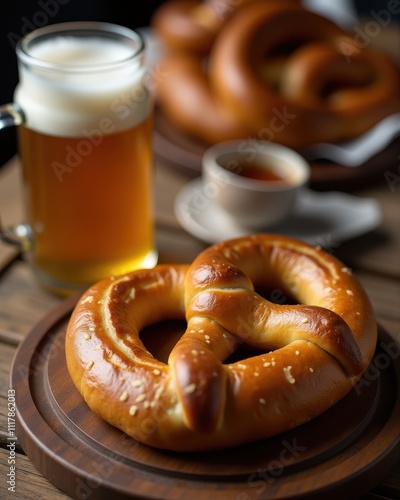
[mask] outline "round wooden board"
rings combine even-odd
[[[321,160],[314,160],[310,162],[311,168],[310,188],[318,190],[350,190],[359,189],[370,185],[377,180],[382,180],[383,175],[386,171],[398,168],[398,154],[400,146],[400,137],[397,137],[383,150],[358,167],[347,167],[333,162]],[[173,167],[182,169],[194,176],[200,175],[202,156],[207,147],[202,141],[184,134],[171,123],[160,110],[156,109],[155,115],[154,146],[155,155],[159,158]]]
[[[342,401],[319,417],[296,429],[271,439],[232,449],[209,453],[176,453],[154,449],[138,443],[101,420],[91,412],[73,385],[67,370],[64,353],[65,330],[77,297],[68,299],[43,319],[19,346],[12,365],[10,385],[16,392],[17,436],[24,450],[37,469],[53,483],[73,498],[105,498],[112,493],[112,498],[179,499],[194,497],[201,500],[211,498],[245,500],[256,498],[276,499],[303,498],[357,498],[368,491],[388,473],[400,456],[400,347],[387,332],[380,328],[378,347],[373,361],[360,382]],[[171,322],[164,326],[176,335],[180,327]],[[151,329],[145,333],[151,338]]]

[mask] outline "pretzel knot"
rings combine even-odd
[[[273,235],[255,235],[214,245],[200,254],[190,266],[166,265],[102,281],[88,290],[76,306],[67,329],[66,350],[68,369],[76,386],[94,412],[139,441],[160,448],[191,451],[229,447],[269,437],[290,429],[322,413],[346,395],[368,366],[375,349],[377,332],[373,312],[367,296],[348,268],[327,253],[295,240]],[[167,364],[153,357],[141,340],[140,333],[145,326],[170,318],[186,319],[187,328],[170,352]],[[283,300],[278,304],[264,297],[266,290]],[[244,355],[244,348],[258,351],[256,355]],[[158,343],[167,342],[160,327]],[[233,360],[234,352],[242,354],[238,361]]]
[[[183,131],[208,143],[247,137],[256,137],[281,143],[293,148],[300,148],[321,142],[337,142],[358,137],[387,116],[400,110],[399,92],[400,86],[400,74],[394,61],[385,54],[368,47],[362,47],[355,42],[354,37],[329,20],[309,11],[296,2],[287,0],[282,2],[248,2],[229,17],[211,45],[207,59],[188,49],[170,52],[160,61],[159,69],[166,76],[157,88],[158,103],[167,117]],[[173,4],[166,2],[164,9]]]

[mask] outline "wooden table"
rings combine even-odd
[[[49,499],[68,498],[37,471],[18,444],[15,458],[16,474],[16,493],[8,492],[7,475],[10,471],[10,451],[7,447],[10,429],[7,418],[7,392],[9,388],[8,376],[13,356],[18,345],[38,321],[64,299],[52,295],[40,288],[33,277],[27,264],[15,250],[0,243],[0,374],[1,378],[0,423],[0,498],[38,498]],[[382,182],[357,193],[361,196],[371,196],[380,201],[384,215],[383,225],[371,233],[342,244],[331,240],[329,250],[353,269],[370,296],[380,324],[400,342],[400,220],[399,216],[400,202],[400,171],[393,170],[390,175],[382,176]],[[180,187],[188,180],[187,172],[169,168],[158,162],[156,166],[156,180],[157,243],[161,262],[190,262],[206,245],[182,230],[173,215],[173,200]],[[14,158],[0,170],[0,205],[2,220],[8,224],[22,221],[21,194],[18,159]],[[388,468],[386,477],[367,494],[362,499],[400,498],[400,463],[392,463],[393,468]],[[393,180],[389,186],[388,179]]]

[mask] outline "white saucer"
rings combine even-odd
[[[305,189],[300,196],[292,216],[282,224],[265,228],[266,231],[293,237],[307,242],[314,245],[319,245],[326,248],[333,248],[341,242],[361,235],[379,226],[382,218],[380,208],[376,200],[368,198],[362,198],[340,192],[326,192],[320,193]],[[255,231],[250,231],[236,225],[234,221],[217,206],[213,203],[212,198],[204,192],[201,178],[196,178],[185,185],[178,194],[175,200],[175,214],[180,225],[192,235],[208,243],[213,243],[242,236]]]

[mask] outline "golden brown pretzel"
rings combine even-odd
[[[221,101],[231,110],[235,110],[247,124],[251,125],[256,134],[274,120],[274,110],[286,110],[291,117],[279,133],[279,140],[296,148],[318,142],[334,142],[358,136],[390,113],[400,109],[399,90],[399,73],[394,64],[383,54],[357,46],[353,39],[333,23],[296,5],[270,5],[259,3],[250,6],[224,29],[213,52],[210,68],[211,83]],[[264,68],[268,69],[276,51],[282,44],[298,46],[287,56],[277,84],[262,73]],[[260,73],[255,72],[248,63],[250,59],[258,68]]]
[[[107,421],[141,442],[161,448],[190,451],[229,447],[265,438],[292,428],[322,413],[347,394],[369,364],[376,346],[376,325],[371,305],[363,290],[348,268],[325,252],[295,240],[273,235],[255,235],[214,245],[199,255],[190,266],[163,266],[100,282],[86,292],[77,305],[68,326],[66,342],[67,365],[74,383],[92,409]],[[144,326],[169,318],[181,318],[187,318],[187,330],[171,351],[168,364],[155,360],[140,341],[139,332]],[[294,305],[274,304],[259,295],[253,288],[272,287],[300,303]],[[260,350],[259,355],[231,363],[223,363],[240,345]]]
[[[358,46],[350,35],[330,21],[307,10],[293,2],[251,2],[233,15],[224,25],[212,46],[205,73],[200,77],[204,62],[192,54],[193,63],[176,53],[162,61],[162,70],[166,77],[158,89],[158,102],[164,111],[179,128],[210,143],[237,138],[238,131],[242,130],[242,137],[252,136],[281,143],[294,148],[301,148],[314,143],[346,140],[359,136],[388,115],[400,110],[400,80],[398,68],[386,55]],[[196,104],[201,99],[204,112],[199,113]],[[224,124],[229,116],[231,132]],[[183,87],[185,81],[186,92],[174,91]]]
[[[157,8],[151,20],[151,25],[169,48],[186,52],[191,51],[201,54],[208,53],[215,38],[228,18],[238,9],[247,4],[256,0],[169,0]]]

